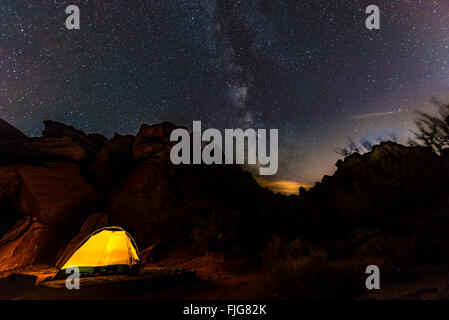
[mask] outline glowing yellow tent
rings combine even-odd
[[[129,233],[124,230],[120,227],[105,227],[94,232],[81,242],[70,257],[62,267],[58,274],[67,276],[66,272],[66,268],[75,266],[79,268],[81,275],[89,275],[101,273],[118,272],[128,272],[134,270],[139,264],[138,248]]]

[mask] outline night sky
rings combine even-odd
[[[115,132],[122,134],[136,134],[140,125],[169,121],[191,128],[193,120],[201,120],[204,128],[279,128],[279,173],[270,180],[291,182],[279,184],[285,189],[298,183],[311,184],[334,171],[334,164],[340,156],[334,151],[345,145],[348,138],[386,139],[393,136],[400,141],[406,141],[418,110],[433,112],[431,98],[447,99],[449,84],[449,0],[338,1],[304,0],[244,0],[62,1],[15,1],[1,0],[0,5],[0,117],[30,135],[39,136],[43,128],[42,120],[50,119],[72,125],[87,132],[98,132],[111,137]],[[381,12],[381,30],[367,30],[365,26],[365,8],[372,4],[379,5]],[[65,29],[65,8],[71,4],[79,5],[81,13],[81,30]]]

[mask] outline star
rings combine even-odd
[[[447,57],[449,21],[446,16],[449,6],[448,1],[387,1],[379,5],[381,12],[381,30],[367,30],[365,26],[365,7],[361,1],[241,1],[233,0],[151,1],[125,2],[116,0],[104,1],[78,1],[81,13],[81,29],[73,32],[65,28],[65,3],[48,0],[36,2],[2,2],[0,10],[0,117],[32,136],[39,136],[43,128],[42,121],[48,119],[64,122],[87,132],[98,132],[110,137],[116,132],[122,134],[135,134],[142,123],[152,124],[167,120],[189,128],[193,120],[201,120],[204,127],[227,128],[278,128],[280,141],[279,170],[276,179],[311,184],[332,172],[339,157],[334,150],[345,145],[348,138],[356,140],[386,138],[395,133],[400,141],[407,141],[417,108],[423,111],[433,110],[429,97],[442,95],[449,86]]]

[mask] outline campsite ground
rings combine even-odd
[[[172,258],[166,258],[156,263],[160,266],[179,268],[190,270],[194,270],[201,281],[201,291],[199,287],[192,286],[190,292],[183,297],[179,295],[179,298],[196,299],[211,299],[215,300],[224,299],[236,300],[245,299],[253,300],[264,299],[276,299],[277,297],[270,287],[269,275],[262,270],[258,270],[249,272],[235,273],[231,272],[224,267],[223,256],[211,254],[207,254],[200,257],[180,259]]]
[[[16,287],[18,294],[2,298],[25,299],[137,299],[162,300],[219,300],[223,299],[230,300],[257,300],[262,299],[270,300],[279,298],[270,287],[269,275],[260,270],[242,273],[233,273],[223,268],[223,256],[208,254],[200,257],[179,259],[167,257],[154,264],[155,267],[171,269],[182,269],[195,271],[197,278],[171,281],[165,281],[152,284],[138,278],[135,285],[131,286],[123,283],[116,285],[114,283],[96,286],[85,287],[84,290],[76,290],[70,291],[64,288],[57,290],[42,286],[22,288]],[[440,279],[449,279],[449,266],[440,268],[424,267],[416,270],[416,279],[393,285],[384,285],[380,291],[363,295],[361,299],[399,300],[404,299],[449,299],[449,281]],[[25,270],[16,270],[16,273],[40,275],[42,280],[52,270],[45,266],[36,266]],[[0,279],[8,275],[1,273]]]
[[[267,300],[280,299],[273,289],[270,280],[270,275],[266,270],[255,269],[243,272],[235,272],[222,254],[205,252],[199,255],[187,247],[177,247],[167,251],[154,262],[147,262],[137,277],[132,277],[132,281],[117,281],[121,276],[105,276],[90,280],[79,290],[67,290],[62,279],[59,290],[42,284],[42,281],[57,270],[44,265],[38,265],[7,272],[0,273],[0,298],[19,299],[138,299],[161,300]],[[449,299],[449,281],[441,279],[449,279],[449,266],[441,267],[424,266],[406,271],[398,270],[392,275],[395,279],[404,278],[404,281],[395,281],[391,285],[388,276],[384,276],[381,280],[381,290],[364,294],[358,299]],[[14,273],[27,276],[37,277],[37,287],[25,277],[9,284],[9,291],[2,280]],[[155,270],[154,277],[145,277],[145,270]],[[166,276],[159,276],[158,270]]]
[[[238,300],[245,299],[277,299],[276,295],[270,288],[269,276],[261,270],[239,273],[230,272],[223,267],[224,256],[213,254],[206,254],[198,257],[167,257],[147,266],[169,270],[176,270],[194,271],[197,278],[165,278],[166,280],[151,282],[139,277],[132,283],[114,283],[113,278],[107,283],[86,287],[79,290],[55,289],[40,285],[23,288],[13,288],[18,291],[7,298],[22,299],[156,299],[160,300],[187,299],[191,300],[224,299]],[[16,273],[37,276],[40,282],[55,270],[45,266],[36,266],[31,268],[14,271]],[[5,277],[12,273],[3,273],[0,277]]]

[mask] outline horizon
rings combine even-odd
[[[257,174],[255,169],[259,166],[246,164],[242,166],[243,170],[250,172],[255,180],[259,186],[269,189],[275,193],[278,193],[286,195],[299,195],[299,188],[303,188],[306,190],[313,188],[317,182],[321,182],[325,175],[324,175],[318,180],[311,184],[305,184],[297,181],[287,180],[276,180],[269,176]],[[382,141],[377,141],[372,144],[373,147],[383,142],[392,142],[402,144],[396,141],[388,140],[384,140]],[[364,149],[357,152],[361,154],[372,151]],[[36,138],[43,137],[43,134],[35,136],[26,136],[32,138]],[[162,123],[151,124],[143,123],[140,127],[144,125],[150,125],[148,126],[156,125]],[[97,134],[94,132],[83,132],[86,134]],[[0,118],[1,121],[5,121],[7,124],[12,125],[5,120]],[[50,119],[45,119],[42,123],[46,121],[54,121]],[[112,136],[107,137],[105,136],[108,140],[112,139]],[[134,134],[130,135],[136,136],[139,130]],[[74,129],[79,130],[78,128],[74,127]],[[339,156],[344,158],[347,156]],[[118,132],[113,135],[119,134]],[[189,131],[190,133],[193,131]]]
[[[365,25],[367,1],[330,3],[293,2],[286,0],[277,2],[255,1],[247,3],[200,0],[186,3],[178,2],[124,4],[119,1],[104,3],[79,2],[81,17],[80,30],[67,30],[63,23],[66,17],[63,4],[45,0],[38,4],[30,3],[26,6],[6,2],[0,9],[0,16],[4,22],[0,36],[0,66],[2,70],[0,98],[0,117],[29,135],[37,135],[43,128],[41,121],[46,118],[61,122],[88,133],[100,133],[109,137],[115,133],[135,135],[142,123],[152,124],[168,121],[187,127],[193,120],[201,120],[207,128],[275,128],[279,130],[279,170],[273,181],[287,181],[309,186],[335,171],[335,163],[341,157],[334,151],[345,145],[348,138],[355,139],[384,140],[394,136],[404,144],[410,136],[416,110],[432,113],[436,112],[432,97],[444,102],[449,99],[449,67],[447,61],[449,38],[447,34],[449,3],[442,1],[389,2],[381,5],[380,30],[368,30]]]

